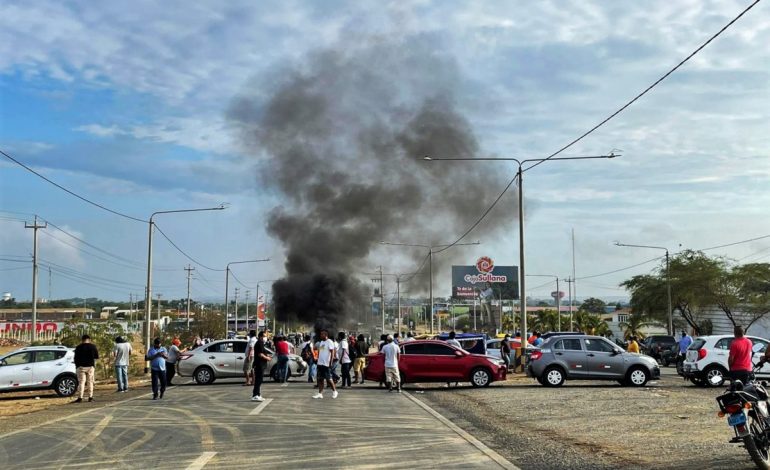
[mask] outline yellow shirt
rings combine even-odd
[[[633,353],[638,353],[640,352],[638,343],[635,341],[631,341],[628,346],[627,351]]]

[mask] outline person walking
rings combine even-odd
[[[288,365],[289,359],[289,344],[284,336],[278,336],[275,341],[275,350],[278,357],[277,360],[277,364],[279,379],[282,387],[287,387],[288,385],[287,381],[289,374],[289,369]]]
[[[257,342],[257,336],[256,331],[252,329],[248,334],[248,338],[246,346],[243,368],[245,379],[244,387],[245,386],[253,385],[254,376],[253,378],[255,350],[254,349]]]
[[[261,386],[263,382],[264,372],[268,362],[273,358],[267,352],[265,348],[265,335],[264,331],[260,331],[257,336],[257,340],[254,345],[253,352],[254,352],[253,371],[253,387],[251,400],[261,402],[265,400],[261,395]]]
[[[627,347],[627,352],[632,353],[639,353],[640,351],[636,336],[631,336]]]
[[[338,332],[338,339],[337,356],[340,358],[339,361],[341,365],[341,375],[342,381],[341,388],[351,387],[351,380],[350,371],[352,363],[350,356],[350,348],[344,332]]]
[[[336,354],[334,343],[328,336],[328,332],[325,328],[320,331],[320,340],[318,344],[317,376],[318,386],[318,392],[311,398],[318,399],[323,399],[324,382],[333,390],[332,398],[337,398],[338,394],[334,383],[331,379],[330,368]]]
[[[174,338],[171,343],[172,343],[168,350],[166,362],[166,385],[171,386],[173,385],[172,381],[176,374],[176,367],[178,360],[180,352],[179,346],[181,345],[181,341],[177,338]]]
[[[735,339],[731,342],[729,350],[728,363],[730,371],[731,387],[735,386],[736,381],[741,381],[744,385],[749,381],[753,367],[752,358],[753,350],[752,352],[753,345],[750,339],[745,337],[743,328],[740,326],[734,326],[734,333]]]
[[[394,338],[389,335],[386,338],[386,343],[382,350],[382,351],[385,356],[385,369],[386,381],[388,385],[388,391],[391,392],[395,390],[399,393],[401,392],[400,375],[398,366],[399,354],[399,346],[394,342]]]
[[[93,396],[94,382],[95,362],[99,357],[98,351],[95,345],[91,344],[91,338],[87,333],[81,336],[81,343],[74,349],[74,359],[78,381],[78,398],[74,401],[78,403],[82,402],[86,388],[88,388],[88,402],[94,401]]]
[[[166,348],[161,346],[161,341],[159,337],[154,339],[153,346],[149,348],[145,359],[151,362],[151,380],[152,384],[153,400],[162,399],[166,389],[166,359],[168,359],[168,354]]]
[[[354,384],[364,384],[364,369],[369,347],[363,334],[359,334],[355,346],[357,352],[357,356],[353,363],[353,367],[355,378]]]
[[[115,345],[112,352],[114,360],[115,370],[117,385],[117,392],[126,392],[128,387],[128,372],[129,358],[133,351],[130,343],[125,341],[126,340],[119,336],[115,338]]]
[[[501,358],[505,364],[506,370],[508,372],[510,372],[511,359],[510,354],[511,354],[510,339],[510,335],[506,334],[501,342],[500,350],[500,354]]]

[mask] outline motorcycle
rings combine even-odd
[[[754,365],[754,369],[748,381],[744,384],[740,381],[734,381],[726,392],[715,399],[720,406],[719,417],[727,417],[728,425],[733,428],[735,435],[729,442],[734,443],[742,443],[751,457],[758,469],[770,470],[770,415],[768,407],[768,399],[767,382],[757,382],[753,373],[762,367],[762,361]],[[714,385],[718,385],[720,378],[716,377],[711,379]]]

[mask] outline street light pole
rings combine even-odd
[[[229,280],[230,266],[234,264],[241,264],[252,263],[265,262],[270,261],[270,257],[265,259],[250,260],[230,262],[226,266],[225,299],[225,338],[229,330]],[[236,312],[236,328],[237,326],[237,310]]]
[[[669,335],[674,335],[672,302],[670,274],[670,259],[669,250],[665,247],[642,245],[626,244],[618,242],[614,242],[616,246],[625,247],[631,247],[665,250],[666,266],[667,298],[668,306],[668,329]]]
[[[149,219],[148,250],[147,273],[147,281],[145,303],[145,318],[146,326],[145,349],[149,351],[150,343],[150,327],[152,296],[152,252],[154,217],[161,214],[178,213],[195,212],[223,210],[227,207],[223,204],[217,207],[161,211],[157,211],[152,214]],[[146,362],[145,373],[149,372],[149,367]]]
[[[519,189],[518,213],[519,217],[520,253],[520,270],[519,274],[520,284],[520,301],[522,338],[526,338],[527,330],[525,275],[524,224],[523,197],[523,172],[522,168],[523,164],[528,163],[551,161],[597,159],[609,159],[622,156],[611,151],[610,155],[571,157],[562,157],[539,159],[531,159],[521,160],[514,158],[441,158],[426,156],[422,160],[429,161],[513,161],[517,163],[518,169],[516,174],[518,179]]]
[[[430,333],[433,333],[434,318],[433,307],[434,309],[433,284],[433,278],[432,261],[434,249],[439,248],[448,248],[454,246],[459,246],[480,245],[479,241],[468,243],[460,243],[436,245],[413,244],[385,242],[380,240],[380,244],[384,245],[399,246],[414,247],[425,248],[429,250],[428,257],[429,255],[429,287],[430,303],[429,307],[430,311]]]

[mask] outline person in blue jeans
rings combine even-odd
[[[151,362],[151,376],[152,382],[153,400],[162,399],[166,388],[166,360],[168,356],[166,348],[162,347],[160,339],[156,338],[153,343],[153,347],[149,348],[145,359]]]
[[[275,345],[277,356],[277,364],[279,380],[282,384],[282,386],[288,386],[287,382],[289,375],[289,369],[288,365],[289,359],[289,345],[284,336],[278,336],[275,341]]]
[[[113,354],[117,385],[117,392],[126,392],[128,387],[128,378],[127,371],[129,363],[129,358],[133,351],[130,343],[125,341],[126,340],[119,336],[115,338],[115,345],[113,349]]]

